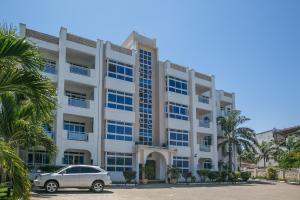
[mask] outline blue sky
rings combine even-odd
[[[29,0],[25,1],[1,0],[0,21],[17,25],[21,22],[26,23],[28,27],[46,33],[57,35],[60,27],[64,25],[71,33],[90,38],[107,40],[120,44],[132,30],[157,39],[157,43],[161,60],[169,59],[173,62],[193,68],[201,72],[215,75],[217,88],[236,92],[236,105],[244,114],[252,119],[247,125],[258,132],[275,128],[281,128],[300,124],[300,0],[201,0],[189,1],[153,0],[149,1],[137,0],[114,0],[106,1],[94,0],[74,1],[52,0],[47,1]]]

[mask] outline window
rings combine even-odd
[[[85,133],[85,123],[76,122],[68,121],[64,121],[64,130],[67,130],[68,132],[75,133]]]
[[[166,107],[166,111],[167,117],[172,118],[183,120],[188,120],[188,106],[171,102],[167,102]]]
[[[27,155],[27,165],[32,166],[41,166],[46,165],[50,163],[49,156],[45,151],[29,151]]]
[[[45,64],[44,68],[44,72],[52,74],[56,74],[56,61],[48,59],[44,59]]]
[[[82,152],[71,152],[65,151],[67,152],[64,152],[63,164],[75,165],[78,164],[84,164],[84,153]]]
[[[167,132],[169,136],[169,145],[180,146],[188,146],[188,131],[172,129],[167,129]]]
[[[120,153],[110,152],[106,152],[106,167],[107,171],[121,171],[119,172],[128,171],[132,171],[132,154],[128,153]]]
[[[80,167],[73,167],[66,169],[66,174],[76,174],[80,173]]]
[[[206,169],[211,169],[212,168],[212,164],[211,159],[205,159],[203,163],[203,168]]]
[[[140,78],[139,76],[139,106],[140,118],[139,139],[139,143],[145,145],[152,145],[152,67],[151,65],[152,53],[148,51],[141,49],[139,51],[140,66],[139,71]]]
[[[119,79],[131,82],[133,81],[133,69],[132,65],[127,64],[119,62],[109,59],[107,63],[108,63],[108,76],[110,77]]]
[[[98,173],[101,172],[97,169],[90,167],[80,167],[80,173]]]
[[[70,63],[70,72],[73,73],[86,76],[90,76],[90,69],[86,66],[73,63]]]
[[[174,156],[173,159],[173,167],[176,167],[180,169],[181,170],[181,174],[185,174],[185,173],[189,172],[189,159],[188,157],[184,157]]]
[[[127,93],[111,90],[107,90],[107,107],[115,109],[117,109],[131,111],[133,110],[133,95],[129,93]]]
[[[106,138],[108,139],[117,140],[132,141],[132,133],[133,127],[131,123],[127,123],[114,121],[109,120],[107,121],[106,122]]]
[[[169,91],[181,94],[187,95],[187,82],[188,81],[184,80],[170,76],[167,76],[166,79],[167,80],[166,84],[167,88],[166,87],[167,91]]]

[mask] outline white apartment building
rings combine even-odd
[[[223,160],[222,154],[217,150],[218,138],[222,136],[216,122],[217,115],[227,116],[229,111],[235,107],[235,98],[234,94],[215,89],[215,76],[203,74],[187,67],[176,64],[168,60],[160,61],[156,39],[149,38],[134,32],[130,34],[121,46],[114,44],[109,41],[86,39],[67,32],[67,28],[61,28],[58,37],[42,33],[26,28],[26,24],[20,24],[20,35],[37,45],[46,62],[44,72],[45,76],[49,77],[57,88],[57,108],[53,128],[48,130],[49,136],[53,138],[58,148],[58,154],[52,164],[60,165],[71,164],[89,164],[98,165],[110,172],[113,181],[120,181],[124,180],[122,173],[125,170],[132,170],[137,172],[137,182],[141,177],[141,169],[146,163],[153,166],[156,180],[166,180],[167,167],[176,166],[184,173],[190,170],[195,176],[198,169],[207,169],[218,170],[218,163]],[[45,151],[41,150],[33,152],[26,152],[24,158],[28,165],[44,165],[50,162]]]

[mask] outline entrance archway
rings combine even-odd
[[[154,180],[165,181],[167,177],[167,163],[166,159],[164,155],[158,152],[150,152],[145,158],[144,175],[146,179],[150,180]],[[142,178],[141,176],[140,178]]]

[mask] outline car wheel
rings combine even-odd
[[[102,181],[95,181],[92,186],[92,191],[98,193],[102,192],[104,188],[104,185]]]
[[[51,193],[53,193],[57,191],[58,187],[58,183],[55,181],[49,181],[45,184],[45,188],[46,192]]]

